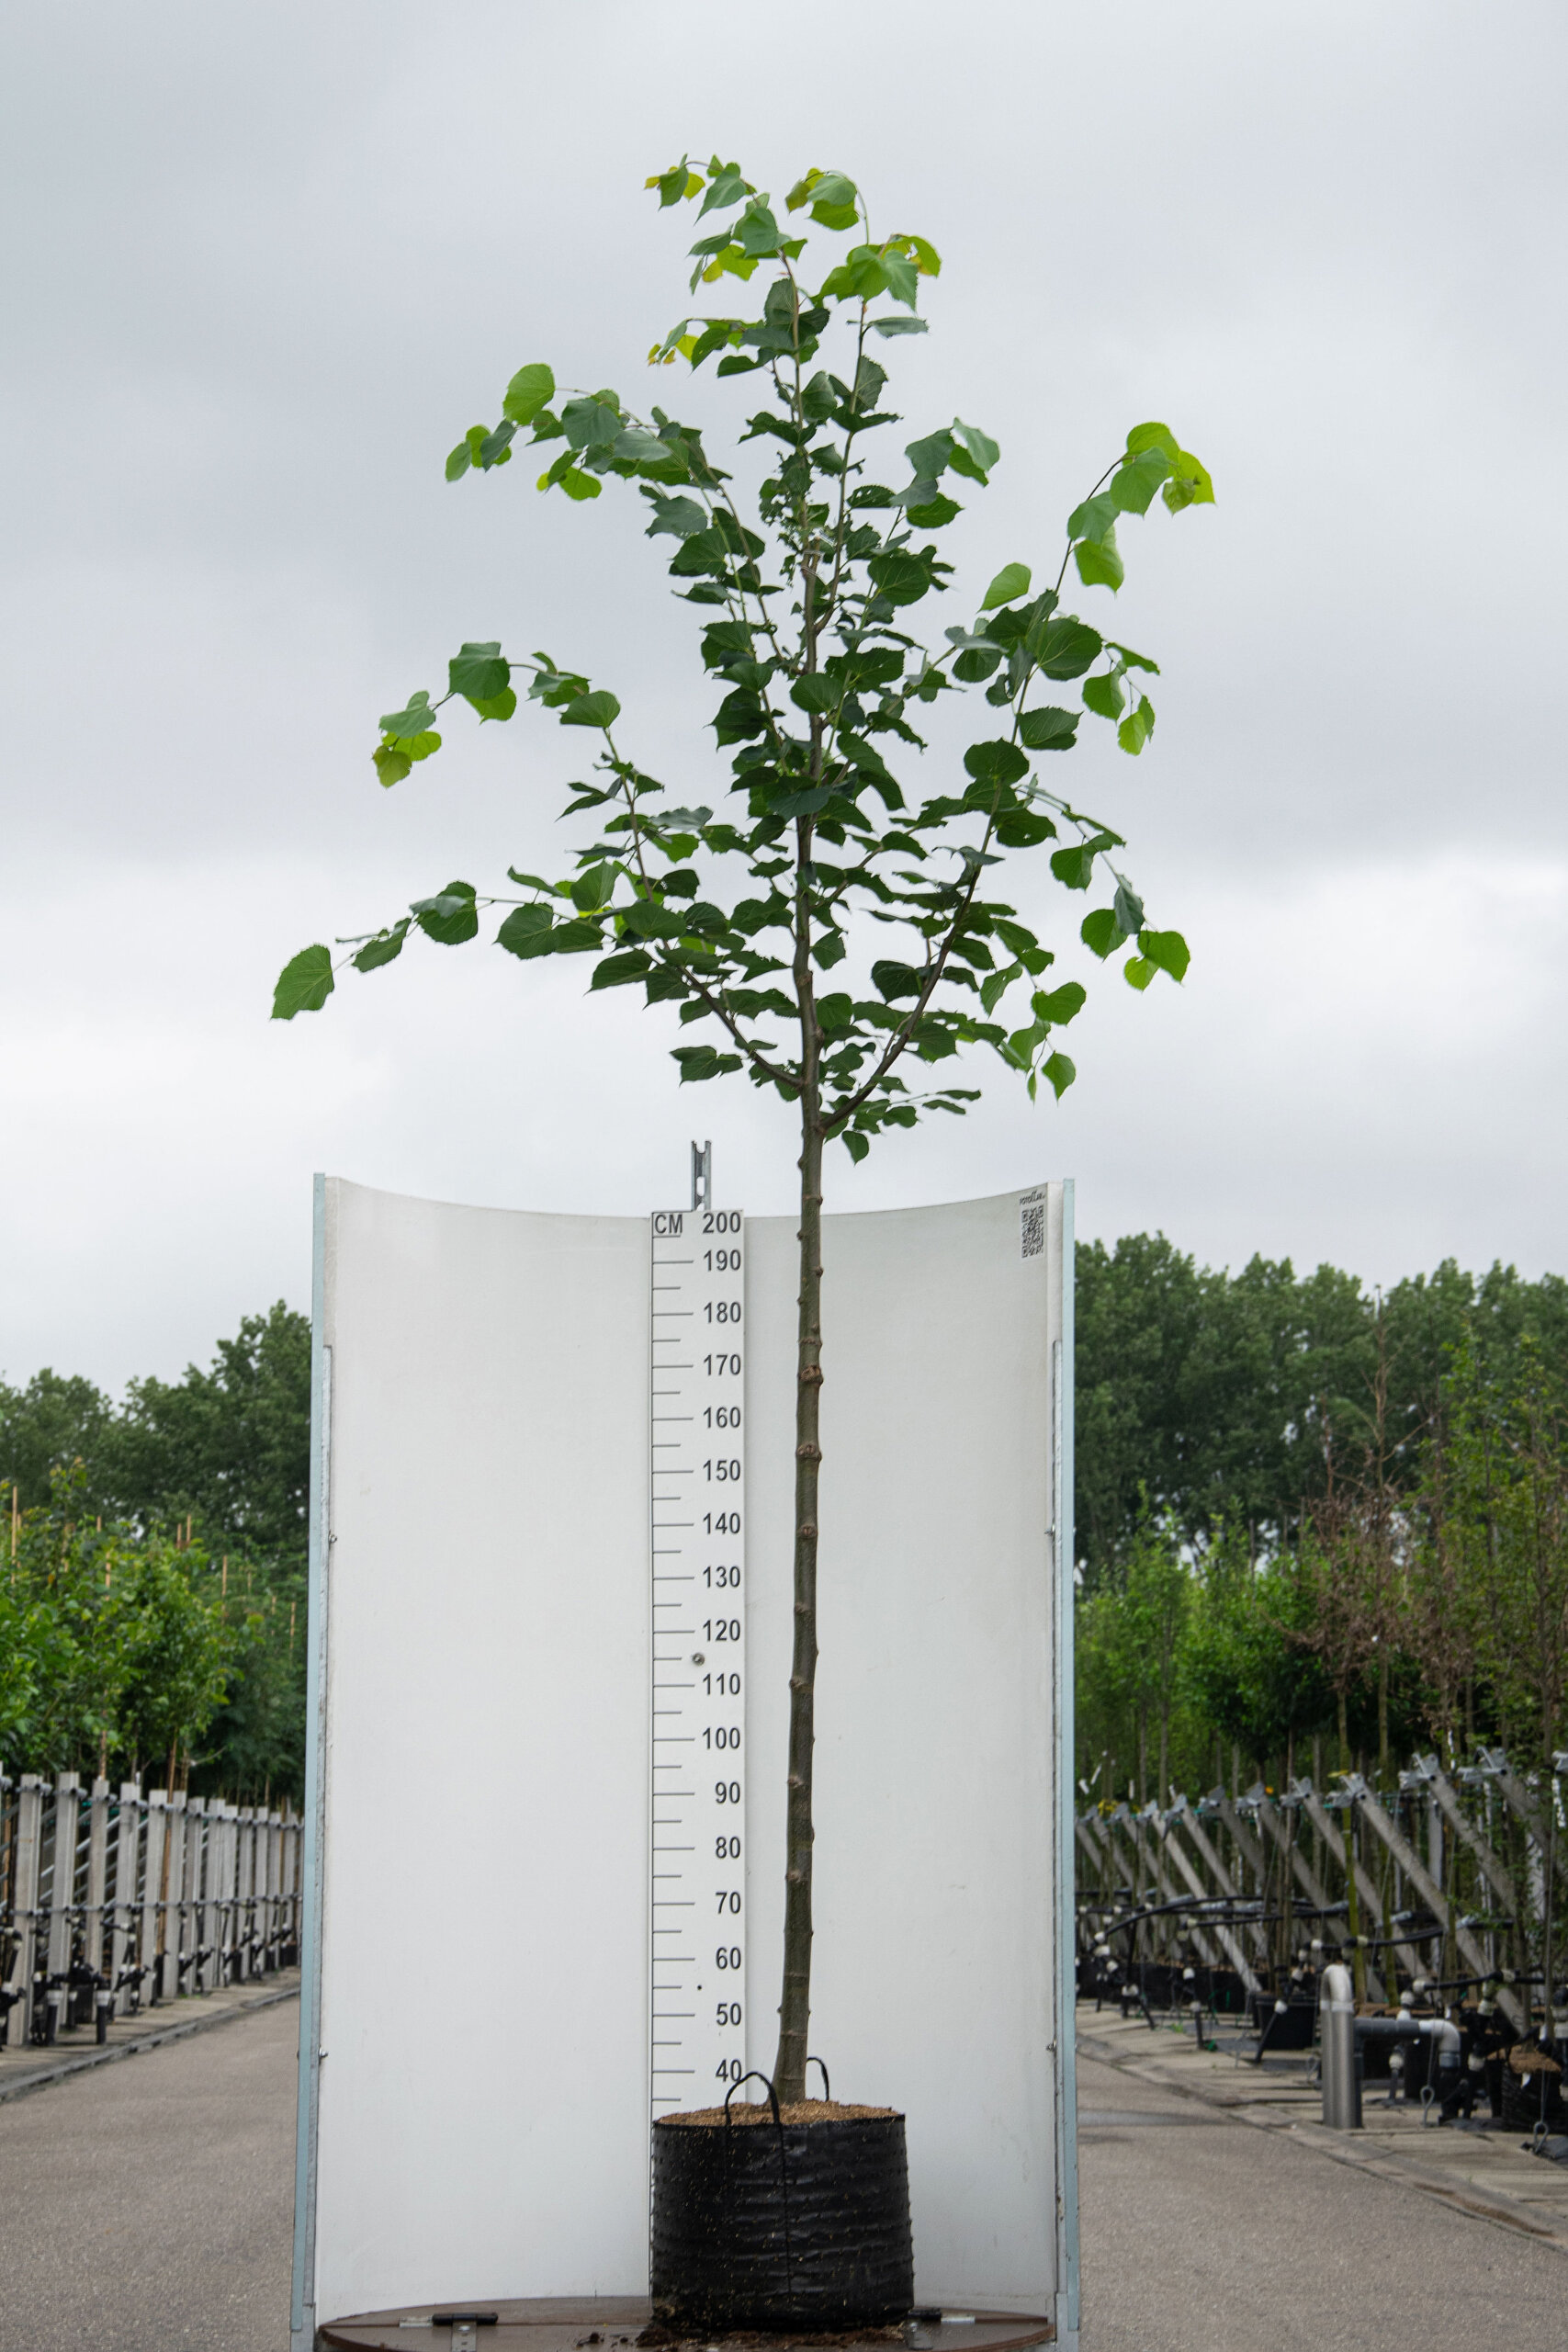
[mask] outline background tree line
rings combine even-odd
[[[1160,1235],[1079,1248],[1077,1374],[1080,1773],[1099,1791],[1148,1797],[1299,1768],[1314,1740],[1319,1771],[1337,1767],[1342,1713],[1350,1758],[1371,1767],[1439,1736],[1562,1743],[1563,1619],[1562,1398],[1568,1385],[1568,1283],[1497,1267],[1477,1280],[1449,1261],[1378,1298],[1329,1265],[1298,1279],[1290,1262],[1255,1259],[1237,1274],[1201,1269]],[[177,1381],[133,1380],[118,1404],[87,1380],[44,1371],[0,1396],[0,1759],[6,1768],[166,1770],[171,1747],[193,1787],[243,1796],[301,1792],[310,1393],[309,1319],[277,1303]]]
[[[1144,1803],[1258,1778],[1278,1788],[1292,1771],[1358,1770],[1387,1787],[1418,1745],[1461,1761],[1484,1743],[1509,1746],[1520,1769],[1544,1774],[1568,1737],[1568,1283],[1553,1275],[1530,1283],[1499,1265],[1477,1281],[1450,1261],[1380,1298],[1328,1266],[1297,1281],[1290,1265],[1256,1260],[1236,1276],[1199,1270],[1161,1238],[1140,1237],[1078,1253],[1078,1772],[1091,1793]]]
[[[0,1762],[7,1769],[130,1772],[245,1801],[302,1795],[310,1337],[308,1318],[279,1303],[220,1343],[208,1371],[191,1365],[181,1381],[133,1380],[118,1404],[86,1379],[40,1370],[23,1386],[0,1386]]]

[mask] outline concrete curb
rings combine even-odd
[[[1179,2084],[1080,2030],[1077,2044],[1085,2055],[1176,2097],[1187,2098],[1258,2129],[1291,2135],[1297,2144],[1337,2163],[1415,2190],[1463,2213],[1527,2236],[1559,2252],[1568,2254],[1568,2233],[1540,2219],[1531,2210],[1500,2191],[1483,2191],[1468,2182],[1459,2183],[1404,2156],[1359,2143],[1313,2120],[1294,2120],[1288,2112],[1266,2111],[1261,2102],[1252,2104],[1235,2097],[1214,2097],[1193,2084]]]
[[[220,2027],[285,2001],[299,1998],[299,1985],[294,1984],[204,2015],[190,2017],[136,2038],[73,2053],[11,2082],[0,2075],[0,2105],[75,2075],[134,2056],[141,2052]]]

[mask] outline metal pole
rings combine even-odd
[[[1336,1962],[1323,1971],[1319,1991],[1322,2098],[1322,2122],[1325,2128],[1342,2131],[1359,2129],[1362,2124],[1360,2086],[1357,2071],[1355,2040],[1355,2007],[1351,1977],[1348,1969]]]

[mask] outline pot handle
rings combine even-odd
[[[779,2102],[772,2079],[759,2070],[752,2070],[731,2084],[724,2102],[724,2115],[727,2128],[732,2128],[729,2110],[731,2099],[744,2082],[752,2079],[761,2080],[767,2087],[775,2126],[782,2132],[782,2120]]]
[[[820,2058],[808,2055],[806,2063],[807,2069],[813,2063],[818,2065],[822,2075],[824,2086],[823,2098],[825,2102],[831,2104],[831,2098],[829,2075],[825,2064]]]

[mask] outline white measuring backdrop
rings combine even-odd
[[[717,2103],[739,2073],[772,2064],[779,1994],[792,1570],[796,1221],[709,1208],[614,1219],[464,1208],[317,1179],[309,1774],[293,2352],[311,2352],[317,2324],[370,2309],[513,2297],[646,2292],[650,2115]],[[955,1205],[826,1218],[813,2035],[838,2097],[907,2112],[919,2301],[1050,2314],[1064,2344],[1077,2335],[1070,1788],[1072,1186],[1058,1183]]]

